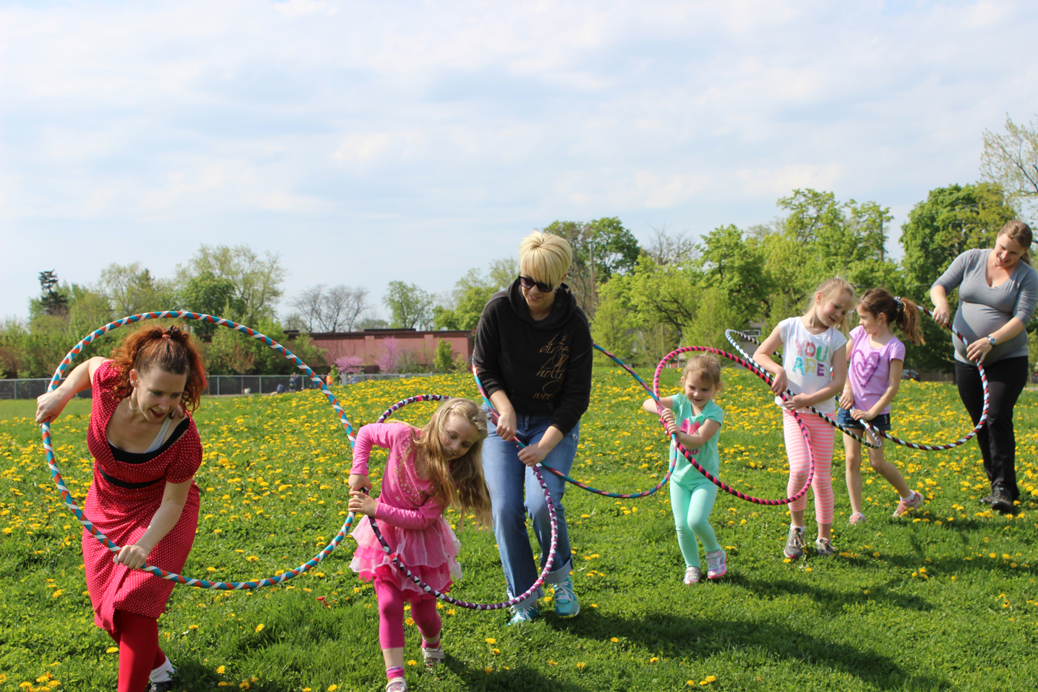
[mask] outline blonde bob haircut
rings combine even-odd
[[[562,237],[546,233],[535,231],[523,239],[520,244],[519,265],[521,273],[556,288],[561,284],[571,265],[573,253],[570,243]]]

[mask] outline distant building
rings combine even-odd
[[[451,344],[453,360],[462,357],[470,361],[473,353],[473,335],[471,331],[419,331],[412,329],[371,329],[358,332],[310,333],[309,337],[312,343],[325,352],[326,361],[330,364],[341,358],[349,356],[360,357],[364,372],[378,372],[377,359],[386,350],[382,342],[390,338],[396,339],[399,352],[413,356],[419,365],[431,369],[438,339]],[[286,332],[287,336],[294,336],[297,332]]]

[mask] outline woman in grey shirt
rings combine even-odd
[[[992,490],[991,494],[981,500],[1003,514],[1015,512],[1014,503],[1019,495],[1015,470],[1015,440],[1012,420],[1013,408],[1028,377],[1028,348],[1025,327],[1032,317],[1038,302],[1038,273],[1029,264],[1029,248],[1033,238],[1030,227],[1022,221],[1014,220],[1005,224],[997,236],[994,248],[969,250],[959,255],[931,288],[930,295],[934,305],[934,318],[940,325],[947,325],[950,313],[946,294],[959,287],[959,302],[953,325],[966,339],[966,344],[954,337],[956,380],[960,396],[975,425],[983,409],[983,388],[975,362],[984,366],[989,384],[989,408],[986,426],[978,432],[977,439]]]

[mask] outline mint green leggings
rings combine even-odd
[[[688,567],[700,567],[699,550],[700,541],[708,553],[722,549],[708,520],[717,496],[717,487],[704,479],[703,484],[697,484],[692,490],[671,480],[670,484],[670,495],[679,546]]]

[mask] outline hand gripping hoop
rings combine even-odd
[[[56,389],[73,359],[80,354],[85,346],[104,334],[125,325],[152,319],[172,318],[203,321],[234,329],[271,347],[293,363],[318,385],[336,412],[352,445],[353,439],[351,426],[343,410],[326,384],[297,356],[274,340],[254,330],[229,320],[204,314],[185,311],[160,311],[128,316],[107,324],[84,337],[63,359],[56,370],[48,387],[48,392]],[[147,565],[141,568],[163,579],[176,583],[195,587],[222,590],[250,590],[280,584],[308,571],[323,561],[344,539],[353,518],[351,514],[333,539],[317,555],[298,567],[278,575],[254,581],[238,582],[209,581],[184,576]],[[42,425],[42,440],[51,477],[58,489],[62,500],[86,531],[113,553],[118,553],[121,548],[101,533],[79,508],[61,476],[53,449],[49,422]]]

